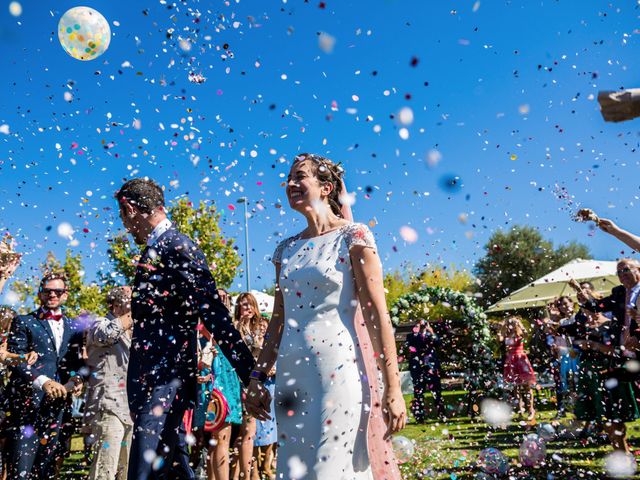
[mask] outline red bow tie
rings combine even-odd
[[[44,317],[42,318],[49,320],[53,320],[58,321],[62,319],[62,314],[55,314],[50,311],[48,311],[44,313]]]

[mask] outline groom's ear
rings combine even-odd
[[[120,206],[121,214],[128,217],[134,217],[137,212],[137,210],[127,199],[123,198],[119,201]]]

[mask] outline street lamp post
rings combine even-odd
[[[244,219],[245,241],[245,267],[246,291],[250,293],[250,256],[249,243],[248,220],[248,201],[247,197],[242,197],[237,200],[237,203],[242,203],[244,206]]]

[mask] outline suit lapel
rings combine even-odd
[[[72,333],[72,326],[73,328],[72,321],[67,317],[63,315],[64,329],[60,349],[58,353],[58,357],[61,358],[66,354],[69,344]]]
[[[38,320],[47,333],[50,339],[52,347],[53,347],[53,351],[55,351],[55,338],[52,330],[50,326],[48,321],[44,317],[44,312],[41,308],[35,315]]]

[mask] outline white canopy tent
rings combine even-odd
[[[530,284],[514,292],[510,295],[491,306],[486,312],[490,313],[536,307],[543,307],[555,298],[566,295],[575,298],[575,292],[569,285],[569,280],[573,279],[579,282],[588,281],[593,284],[595,291],[601,294],[609,294],[612,288],[620,284],[616,271],[617,262],[613,261],[585,260],[576,259],[553,271]]]

